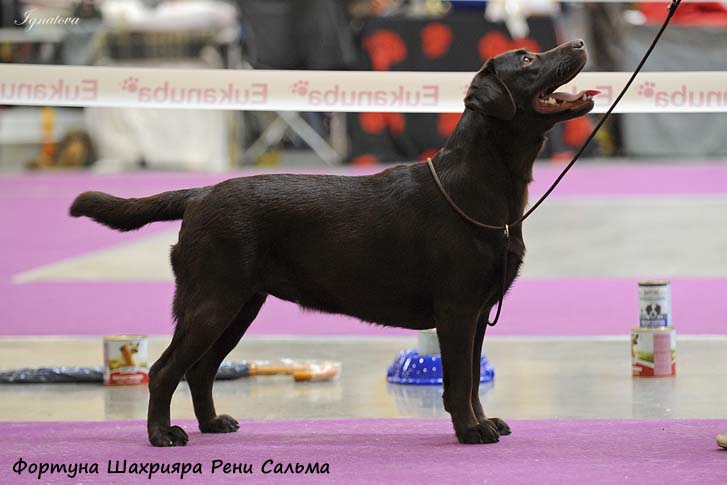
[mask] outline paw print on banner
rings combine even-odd
[[[122,90],[127,91],[131,93],[135,92],[138,88],[138,85],[139,79],[135,77],[130,77],[126,79],[125,79],[122,84]]]
[[[303,96],[307,94],[309,87],[309,81],[299,80],[292,85],[291,88],[292,93],[301,96]]]
[[[655,91],[655,83],[653,82],[646,82],[640,85],[639,86],[638,91],[638,95],[640,96],[651,97],[654,95]]]

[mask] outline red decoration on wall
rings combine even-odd
[[[359,123],[364,131],[370,134],[379,134],[385,130],[387,124],[386,113],[372,112],[367,112],[363,113],[359,113]]]
[[[390,113],[369,112],[365,113],[359,113],[359,124],[364,131],[370,134],[381,134],[387,127],[394,135],[399,135],[403,133],[405,128],[405,117],[400,113]]]
[[[441,113],[438,117],[437,124],[437,128],[440,135],[445,138],[449,137],[454,130],[461,117],[462,113]]]
[[[592,130],[592,124],[588,117],[580,117],[567,121],[564,125],[564,137],[563,139],[566,144],[572,147],[578,147],[584,143]]]
[[[407,54],[407,48],[402,38],[394,32],[387,30],[378,30],[366,37],[363,42],[364,47],[368,52],[372,65],[373,69],[379,71],[389,70],[391,66],[400,62],[406,58]]]
[[[478,43],[479,54],[482,61],[484,61],[507,51],[521,48],[525,48],[538,53],[542,50],[538,43],[533,39],[529,37],[525,38],[511,39],[500,32],[490,32],[483,36]]]
[[[450,27],[442,23],[437,22],[433,22],[426,25],[422,30],[420,34],[423,54],[430,59],[435,59],[440,57],[447,53],[451,47],[453,35]]]
[[[699,26],[704,28],[709,27],[715,27],[724,29],[727,25],[727,6],[721,5],[720,2],[698,2],[700,3],[687,4],[681,5],[674,16],[672,23],[674,25]],[[642,4],[639,8],[646,18],[647,23],[658,25],[662,23],[668,5],[667,1],[662,3]]]
[[[399,135],[403,133],[405,128],[405,120],[404,116],[400,113],[386,113],[385,117],[389,128],[392,133],[396,135]]]
[[[358,166],[364,166],[375,165],[379,163],[379,159],[375,156],[367,153],[368,154],[363,154],[358,156],[351,159],[351,164]]]
[[[430,148],[430,149],[425,150],[420,156],[420,161],[426,161],[428,157],[429,158],[432,158],[438,153],[439,149]]]

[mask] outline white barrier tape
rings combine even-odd
[[[271,111],[425,112],[462,112],[463,98],[474,73],[466,72],[277,71],[273,70],[224,70],[54,66],[14,64],[0,64],[0,104],[55,106],[165,108]],[[727,71],[713,72],[645,72],[640,74],[615,111],[619,113],[727,112]],[[560,91],[573,92],[596,88],[603,93],[596,98],[596,113],[604,113],[628,79],[629,73],[583,72]]]

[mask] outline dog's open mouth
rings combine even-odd
[[[548,114],[557,113],[565,111],[578,111],[592,104],[593,102],[592,98],[601,92],[597,90],[587,90],[572,94],[561,92],[554,92],[557,86],[544,91],[534,98],[533,104],[535,111],[544,114]]]

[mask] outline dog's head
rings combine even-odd
[[[126,352],[130,354],[134,354],[139,352],[139,347],[138,343],[126,343],[119,348],[122,353]]]
[[[656,304],[652,305],[653,304],[650,304],[645,307],[645,312],[648,318],[656,318],[660,316],[661,314],[661,309],[660,305]]]
[[[525,49],[510,51],[490,59],[475,76],[465,97],[465,107],[502,120],[529,119],[541,121],[544,126],[551,126],[558,122],[584,115],[595,106],[591,97],[599,93],[594,90],[582,91],[575,94],[555,92],[557,88],[571,81],[585,66],[587,59],[587,52],[583,41],[579,40],[563,44],[549,51],[542,53],[533,53]]]

